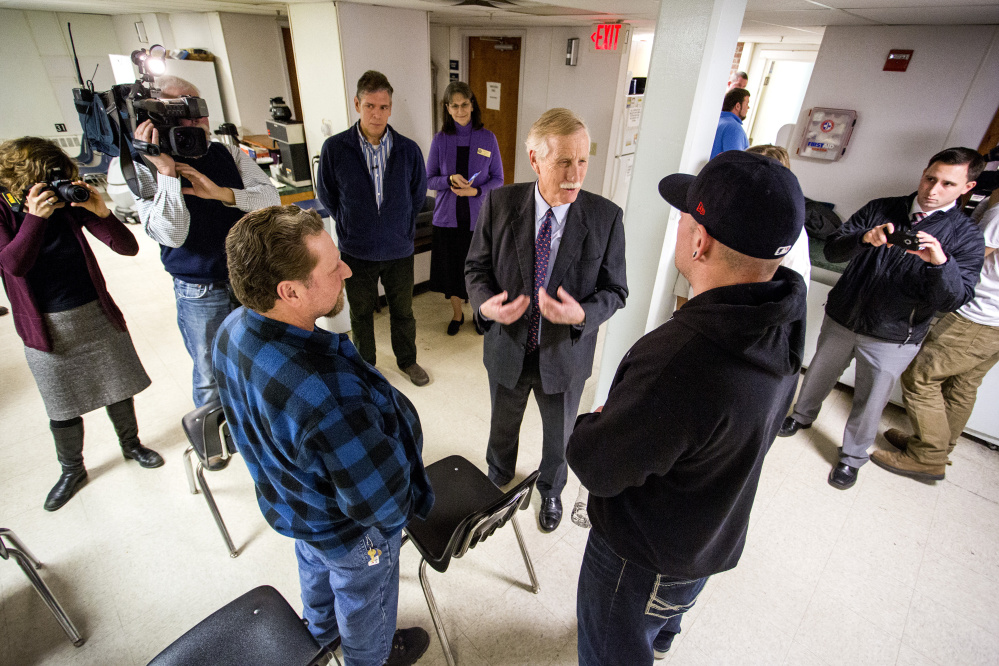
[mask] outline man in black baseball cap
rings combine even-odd
[[[805,286],[799,274],[778,264],[800,233],[804,219],[804,199],[792,172],[769,158],[741,152],[726,152],[709,162],[697,177],[676,173],[660,181],[659,194],[681,212],[676,249],[676,266],[692,284],[693,296],[668,322],[640,339],[620,363],[605,406],[578,419],[567,450],[568,463],[590,493],[588,509],[592,527],[581,569],[577,597],[578,655],[580,665],[645,664],[665,656],[680,627],[681,615],[690,608],[710,575],[734,568],[741,555],[763,461],[794,395],[803,352],[806,307]]]

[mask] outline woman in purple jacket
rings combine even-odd
[[[462,302],[467,299],[464,276],[464,266],[484,193],[504,185],[503,167],[495,134],[483,128],[480,109],[474,95],[467,83],[454,81],[445,89],[443,102],[444,116],[442,131],[434,136],[427,162],[428,187],[437,191],[433,222],[433,239],[431,261],[430,289],[441,293],[452,302],[453,317],[447,328],[448,335],[455,336],[464,320]]]
[[[122,314],[110,296],[95,257],[83,233],[83,229],[121,255],[135,256],[139,246],[130,231],[112,215],[98,192],[78,179],[77,165],[55,144],[42,138],[26,137],[0,144],[0,183],[6,191],[0,209],[0,273],[10,302],[16,331],[24,342],[26,358],[44,402],[62,473],[43,505],[48,512],[61,508],[88,479],[82,456],[84,430],[81,415],[105,406],[126,459],[134,459],[143,467],[160,467],[164,459],[140,443],[132,397],[151,383],[136,354]],[[55,180],[74,181],[87,200],[70,203],[46,184]]]

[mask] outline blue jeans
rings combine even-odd
[[[578,661],[581,666],[609,666],[615,664],[633,666],[653,663],[653,651],[668,652],[675,635],[680,632],[680,623],[683,613],[691,608],[708,579],[683,580],[667,577],[639,567],[615,554],[601,536],[591,529],[582,563],[577,590]]]
[[[389,656],[396,623],[398,605],[400,534],[387,538],[376,528],[370,528],[346,556],[334,559],[303,541],[296,540],[295,550],[298,560],[302,599],[304,607],[303,616],[309,623],[309,631],[323,647],[339,637],[346,666],[381,666]],[[368,550],[381,550],[377,564],[372,565]]]
[[[212,370],[212,345],[217,332],[226,317],[239,306],[229,283],[200,284],[190,283],[174,278],[174,288],[177,307],[177,321],[187,350],[193,361],[193,398],[196,408],[218,399],[219,394]]]

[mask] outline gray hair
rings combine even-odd
[[[581,130],[585,131],[589,137],[588,129],[584,121],[571,110],[564,108],[554,108],[545,112],[531,127],[525,145],[529,154],[533,151],[538,161],[544,161],[547,157],[550,149],[549,138],[555,136],[570,136]]]
[[[171,75],[164,75],[155,78],[155,86],[161,90],[169,89],[191,94],[189,96],[200,96],[200,91],[194,84],[182,78]]]

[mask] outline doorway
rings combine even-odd
[[[515,160],[517,155],[517,129],[521,51],[521,37],[469,37],[468,46],[469,61],[468,72],[468,83],[479,104],[483,125],[496,135],[504,169],[504,184],[514,183]]]
[[[752,119],[748,133],[751,145],[776,143],[777,132],[784,124],[796,124],[814,64],[814,54],[810,60],[777,58],[769,58],[765,59],[763,79],[756,100],[756,111]]]

